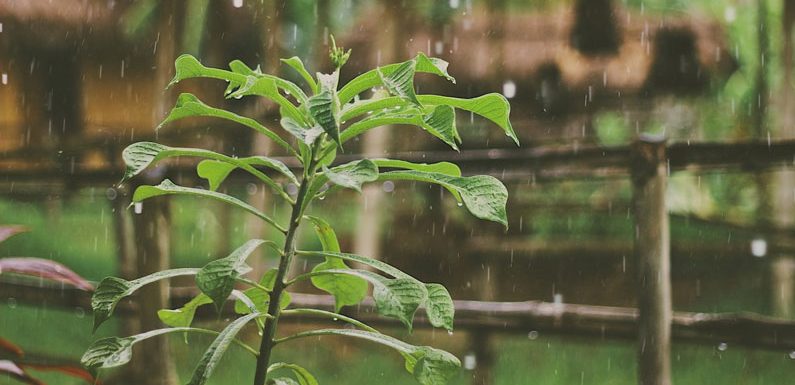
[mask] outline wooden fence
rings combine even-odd
[[[468,173],[490,173],[507,180],[550,179],[585,177],[630,177],[633,183],[632,205],[636,228],[634,252],[637,264],[639,304],[637,309],[537,302],[502,303],[498,302],[456,301],[458,327],[471,331],[474,352],[486,357],[491,356],[488,334],[537,331],[637,339],[639,383],[645,385],[670,385],[670,339],[714,343],[731,343],[767,349],[795,350],[795,322],[752,314],[673,313],[671,305],[670,256],[671,249],[665,191],[669,172],[683,169],[715,169],[736,168],[747,171],[792,165],[795,160],[795,141],[777,142],[679,144],[668,145],[660,138],[641,138],[630,146],[607,148],[592,146],[565,146],[467,151],[459,153],[415,153],[393,154],[392,158],[423,162],[450,161],[457,163]],[[0,171],[0,184],[63,181],[70,186],[106,186],[118,181],[119,169],[86,171],[50,171],[33,173],[8,170]],[[58,307],[87,307],[89,294],[69,289],[25,286],[19,283],[1,283],[0,297],[13,298],[26,303]],[[307,295],[294,295],[294,303],[304,306],[331,307],[330,298]],[[369,300],[353,312],[355,316],[374,323],[389,322],[375,316]],[[187,168],[176,165],[167,170],[168,175],[185,176]],[[474,374],[478,384],[488,382],[488,366],[478,367],[487,374]],[[185,293],[172,292],[173,305],[187,300]],[[777,229],[777,238],[789,238],[789,230]],[[344,162],[356,157],[343,154],[337,161]],[[289,166],[297,166],[289,159],[284,159]],[[133,308],[122,308],[131,313]]]

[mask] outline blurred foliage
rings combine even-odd
[[[496,385],[525,384],[530,377],[536,383],[548,385],[589,384],[631,385],[636,383],[635,346],[629,342],[579,339],[575,337],[557,337],[529,331],[526,336],[508,335],[495,337],[495,364],[492,369]],[[728,344],[723,351],[717,346],[676,344],[673,348],[673,380],[680,384],[778,385],[792,374],[792,360],[786,352],[774,352],[741,348]],[[412,383],[412,379],[402,375],[402,368],[393,361],[392,352],[365,343],[352,343],[340,339],[334,348],[311,341],[298,342],[293,348],[277,350],[276,359],[285,361],[302,360],[307,368],[330,383],[371,384],[380,380],[396,385]],[[90,324],[83,313],[35,309],[17,305],[0,304],[0,327],[4,336],[19,343],[28,353],[77,359],[92,338]],[[239,347],[232,347],[209,384],[224,384],[246,381],[254,361]],[[172,336],[171,341],[181,380],[189,378],[192,367],[212,338],[203,336],[191,336],[188,344],[183,343],[182,336]],[[454,336],[415,332],[410,341],[432,340],[451,346],[460,346],[467,333],[457,331]],[[78,380],[44,372],[35,372],[37,376],[47,381],[64,385],[84,384]],[[463,371],[450,385],[470,385],[471,371]],[[452,349],[462,358],[471,353],[460,348]],[[16,384],[0,375],[0,384]],[[364,364],[349,366],[345,362],[359,362]],[[63,327],[49,328],[55,322]],[[340,359],[328,360],[330,355],[335,355]],[[113,332],[109,327],[102,334]],[[107,379],[118,373],[109,373]]]

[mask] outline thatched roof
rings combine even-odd
[[[510,13],[492,16],[482,8],[457,17],[448,25],[435,27],[427,24],[415,25],[411,31],[403,32],[408,43],[401,47],[398,57],[406,58],[423,51],[451,62],[451,73],[464,84],[478,84],[498,91],[504,82],[511,81],[517,85],[517,98],[541,92],[542,83],[549,82],[582,100],[582,94],[638,96],[653,88],[667,88],[664,84],[648,84],[659,77],[654,62],[670,63],[675,72],[684,73],[678,81],[685,82],[683,91],[700,91],[710,82],[722,82],[736,69],[737,64],[727,46],[724,31],[718,22],[699,16],[677,15],[677,19],[645,15],[626,9],[617,10],[615,14],[621,39],[616,54],[588,55],[571,46],[571,32],[575,19],[571,7],[562,7],[555,10],[530,13]],[[371,66],[378,61],[379,47],[374,46],[371,37],[383,29],[383,15],[374,10],[362,18],[362,22],[348,37],[347,41],[360,56],[366,51]]]
[[[0,21],[4,26],[5,39],[15,39],[14,43],[32,47],[56,49],[63,48],[65,44],[80,42],[84,44],[93,37],[101,37],[105,40],[117,32],[116,24],[121,11],[128,5],[129,1],[124,0],[112,1],[78,0],[0,0]]]

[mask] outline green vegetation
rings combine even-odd
[[[259,122],[206,104],[192,94],[183,94],[161,125],[187,117],[206,116],[234,121],[264,135],[296,158],[303,168],[297,177],[282,161],[262,156],[238,158],[202,149],[172,147],[150,142],[133,143],[123,151],[127,179],[133,178],[154,163],[173,157],[198,157],[197,174],[208,181],[209,189],[179,186],[167,179],[156,186],[138,186],[131,200],[137,205],[148,199],[169,195],[221,202],[259,218],[283,236],[283,243],[258,239],[248,240],[226,257],[210,261],[204,267],[163,270],[131,281],[114,277],[103,278],[93,295],[94,330],[111,317],[119,301],[152,282],[179,276],[193,276],[201,293],[181,309],[163,309],[157,314],[168,327],[125,337],[106,337],[93,342],[80,361],[91,370],[119,367],[130,361],[135,343],[169,334],[208,334],[217,336],[199,360],[188,384],[205,385],[233,342],[255,356],[254,385],[269,383],[311,385],[318,384],[313,375],[295,363],[272,362],[272,350],[278,345],[309,337],[342,336],[377,343],[401,353],[405,368],[422,385],[441,385],[457,375],[460,362],[452,354],[435,348],[408,344],[337,312],[344,306],[356,305],[365,298],[369,284],[373,286],[373,299],[380,315],[398,319],[410,332],[415,312],[423,305],[431,325],[453,332],[454,308],[449,292],[442,285],[422,282],[377,259],[342,252],[335,232],[325,219],[304,214],[311,203],[343,187],[359,191],[364,183],[387,180],[425,182],[442,186],[475,217],[507,225],[507,189],[492,176],[463,177],[459,168],[451,163],[420,164],[388,159],[363,159],[332,167],[337,151],[342,151],[344,143],[373,128],[396,124],[417,126],[457,150],[460,137],[455,124],[456,108],[483,116],[501,127],[507,136],[518,142],[509,120],[509,102],[499,94],[490,94],[471,99],[415,94],[414,73],[430,73],[455,81],[447,72],[447,62],[420,54],[410,60],[365,72],[340,88],[339,72],[351,53],[337,47],[332,37],[331,62],[337,67],[333,73],[311,76],[298,57],[282,60],[303,78],[310,93],[289,81],[251,69],[239,61],[231,62],[228,70],[206,67],[191,55],[184,55],[175,60],[176,74],[171,86],[185,79],[201,77],[227,81],[226,97],[258,96],[267,98],[279,105],[282,128],[296,139],[293,145]],[[247,172],[292,208],[288,223],[217,190],[235,168]],[[282,313],[321,315],[348,323],[356,329],[315,329],[277,338],[277,324]],[[336,312],[290,308],[289,286],[306,280],[336,298]],[[236,297],[235,311],[241,315],[219,331],[191,326],[197,306],[213,304],[219,311],[232,294]],[[255,249],[265,246],[279,255],[278,267],[257,278],[244,276],[252,270],[245,262]],[[323,251],[298,250],[296,237],[303,218],[313,225]],[[235,338],[253,320],[263,333],[257,350]],[[292,274],[288,271],[294,258],[324,258],[309,273]],[[276,174],[299,187],[293,196],[272,175]],[[367,100],[358,95],[377,86],[383,89]],[[345,262],[355,262],[368,266],[371,270],[351,269]],[[249,286],[243,293],[235,290],[236,283]],[[290,371],[294,377],[275,377]]]

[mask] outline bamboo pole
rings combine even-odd
[[[670,385],[670,349],[672,313],[670,271],[670,242],[668,218],[666,204],[666,189],[667,169],[665,140],[661,138],[641,137],[633,146],[632,161],[633,199],[635,223],[635,251],[637,262],[638,296],[638,384],[643,385]]]

